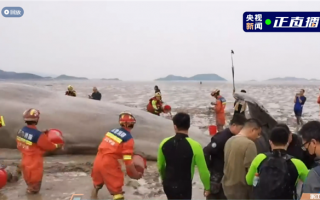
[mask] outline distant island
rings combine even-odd
[[[190,77],[186,77],[171,75],[166,76],[168,77],[160,78],[156,79],[155,81],[227,81],[227,80],[223,78],[216,74],[200,74]]]
[[[65,75],[64,74],[57,77],[53,78],[55,80],[88,80],[88,78],[82,77],[77,77]]]
[[[63,74],[59,76],[55,77],[45,77],[31,73],[24,73],[10,72],[2,70],[0,70],[0,79],[11,80],[89,80],[88,78],[84,77],[79,77],[71,76]],[[100,79],[103,80],[120,80],[117,78],[113,78],[111,79]]]
[[[103,78],[99,80],[106,81],[119,81],[121,80],[117,78],[113,78],[105,79],[107,78]]]
[[[316,79],[308,79],[304,78],[290,77],[286,77],[280,78],[282,77],[276,77],[278,78],[274,78],[266,80],[267,81],[320,81],[320,80]]]
[[[1,70],[0,71],[0,79],[18,79],[22,80],[20,79],[27,80],[40,80],[45,78],[41,76],[29,73],[20,73],[12,72],[8,72]]]

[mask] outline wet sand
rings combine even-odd
[[[163,96],[163,100],[173,108],[173,114],[180,111],[184,111],[190,114],[192,118],[192,124],[202,129],[204,134],[208,134],[207,126],[214,123],[214,116],[210,108],[210,102],[213,100],[209,93],[216,88],[221,89],[221,93],[228,101],[226,110],[227,122],[232,116],[233,110],[232,83],[205,82],[201,85],[197,82],[140,82],[80,81],[62,82],[50,81],[40,81],[38,82],[25,82],[23,83],[46,88],[64,94],[66,87],[70,84],[74,86],[79,98],[87,98],[93,86],[97,86],[102,94],[102,101],[107,101],[141,109],[145,109],[149,99],[153,94],[153,87],[157,84],[161,89]],[[70,199],[72,194],[84,194],[85,199],[89,199],[92,186],[90,174],[94,156],[66,156],[45,157],[45,172],[42,187],[40,194],[31,196],[25,194],[26,185],[22,179],[17,183],[9,184],[0,191],[0,200],[9,199],[45,200]],[[303,117],[305,121],[319,119],[319,107],[316,103],[318,92],[318,83],[298,83],[294,84],[282,83],[245,83],[236,85],[237,88],[245,90],[263,104],[277,121],[287,123],[292,128],[296,127],[293,111],[293,99],[295,94],[303,87],[306,91],[307,101],[304,109],[304,113]],[[126,178],[125,194],[127,199],[166,199],[162,191],[155,163],[149,162],[144,178],[138,181],[130,181]],[[2,163],[13,165],[19,163],[20,155],[16,150],[12,150],[0,149],[0,158]],[[196,172],[194,180],[193,199],[205,199],[202,194],[204,189]],[[111,199],[108,193],[104,187],[99,194],[100,199]],[[162,117],[170,117],[167,114]]]
[[[28,195],[25,193],[26,185],[23,179],[21,179],[16,183],[8,183],[0,192],[0,200],[20,199],[23,200],[68,200],[74,194],[83,194],[83,199],[90,199],[90,193],[93,186],[92,185],[90,174],[94,156],[70,156],[67,155],[63,156],[45,157],[44,174],[41,191],[36,195]],[[148,162],[148,167],[146,170],[143,178],[137,181],[133,180],[126,176],[124,190],[126,199],[166,199],[160,184],[155,162]],[[1,164],[8,165],[19,165],[20,155],[17,150],[8,150],[2,149],[0,154]],[[196,172],[194,182],[194,198],[199,199],[203,199],[202,194],[203,188],[200,183],[198,174]],[[99,199],[112,199],[104,186],[99,192]]]

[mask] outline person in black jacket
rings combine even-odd
[[[89,98],[92,99],[97,100],[101,100],[102,96],[100,92],[98,91],[96,87],[93,87],[93,91],[92,95],[89,95]]]
[[[278,124],[277,123],[276,127],[280,127],[285,129],[288,133],[289,131],[289,140],[288,142],[289,144],[287,148],[287,154],[288,154],[300,160],[306,165],[308,169],[311,169],[314,163],[314,157],[310,156],[307,152],[302,149],[303,143],[302,144],[302,139],[296,134],[292,134],[289,128],[286,124],[280,124],[282,123]]]
[[[159,93],[157,92],[161,93],[161,92],[158,86],[156,84],[154,88],[155,93]]]
[[[210,178],[211,186],[210,195],[206,199],[226,199],[221,184],[221,180],[223,176],[224,160],[224,146],[228,139],[239,133],[246,121],[245,116],[240,114],[235,114],[230,122],[230,127],[223,130],[217,133],[211,139],[210,143],[203,149],[207,164],[211,176]]]

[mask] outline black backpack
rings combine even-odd
[[[288,154],[282,157],[277,157],[270,153],[266,153],[267,158],[262,162],[258,169],[259,177],[257,184],[253,186],[253,191],[254,199],[294,199],[296,192],[296,188],[292,183],[287,163],[293,157]]]

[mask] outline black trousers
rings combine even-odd
[[[187,183],[179,183],[181,184],[174,183],[170,182],[172,183],[163,184],[163,188],[168,200],[178,199],[191,200],[192,196],[192,182],[185,184]]]

